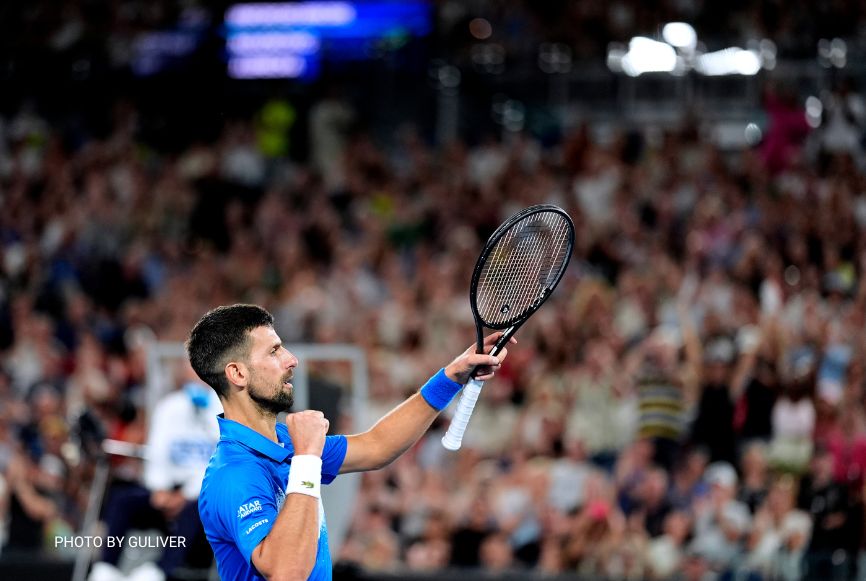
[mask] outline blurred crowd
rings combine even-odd
[[[433,155],[412,141],[391,161],[387,180],[398,184],[408,165],[410,182],[382,189],[403,192],[390,231],[402,234],[410,224],[427,233],[397,247],[404,271],[387,282],[393,290],[412,280],[412,290],[368,321],[379,342],[370,346],[374,388],[387,407],[400,399],[399,388],[424,380],[407,367],[469,334],[465,302],[467,271],[484,232],[520,206],[547,201],[567,207],[578,223],[577,261],[554,298],[522,331],[503,372],[487,386],[470,424],[465,450],[455,456],[440,448],[443,423],[394,467],[366,476],[353,530],[342,556],[367,568],[436,570],[445,566],[555,573],[578,572],[589,578],[634,579],[850,579],[862,574],[866,437],[863,360],[866,307],[866,209],[862,157],[862,97],[844,88],[827,96],[824,123],[812,132],[800,106],[770,89],[765,97],[770,123],[760,146],[743,152],[719,152],[695,127],[668,133],[626,132],[603,144],[586,129],[574,131],[555,150],[543,151],[523,136],[466,150],[456,145]],[[422,358],[393,359],[388,344],[417,348]],[[425,167],[446,168],[423,176]],[[362,158],[352,151],[350,166]]]
[[[125,101],[114,103],[110,131],[73,139],[30,106],[0,120],[0,519],[4,550],[49,547],[45,541],[80,527],[99,443],[105,436],[138,444],[146,441],[145,376],[147,347],[151,340],[182,341],[201,314],[217,305],[242,301],[262,304],[274,313],[284,342],[353,343],[366,349],[372,389],[369,418],[374,420],[416,388],[475,337],[467,301],[469,275],[483,241],[504,218],[532,203],[556,203],[573,215],[578,233],[572,266],[554,297],[521,332],[504,368],[486,387],[459,454],[446,453],[439,443],[445,421],[389,469],[365,475],[341,561],[372,570],[436,570],[447,566],[578,574],[610,579],[854,578],[863,543],[866,442],[863,329],[866,322],[866,184],[863,171],[863,101],[854,91],[841,90],[824,96],[825,123],[813,131],[799,103],[767,93],[768,122],[762,144],[746,151],[720,152],[695,124],[672,130],[622,130],[602,140],[588,127],[574,127],[557,146],[545,148],[527,134],[431,148],[411,126],[401,129],[387,148],[352,127],[352,106],[332,97],[311,108],[309,162],[291,162],[280,152],[279,104],[252,119],[228,121],[217,139],[167,154],[139,140],[138,108]]]

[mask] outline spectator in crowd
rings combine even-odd
[[[782,394],[774,405],[772,413],[773,437],[770,443],[769,459],[777,468],[802,473],[806,468],[813,450],[813,436],[816,424],[816,410],[809,393],[814,386],[814,374],[810,370],[813,358],[811,353],[797,355],[806,361],[795,363],[795,371],[797,375],[788,382]]]
[[[675,511],[668,514],[664,521],[663,534],[651,540],[646,552],[648,576],[652,579],[667,579],[682,568],[683,563],[692,526],[692,519],[689,514],[681,511]]]
[[[481,548],[486,539],[498,529],[496,522],[491,512],[488,501],[485,495],[479,493],[474,498],[468,510],[456,526],[451,537],[451,557],[450,564],[456,568],[479,567],[481,560]]]
[[[365,509],[363,513],[354,518],[356,523],[363,523],[363,527],[359,527],[344,545],[341,551],[342,561],[357,563],[367,570],[384,571],[392,571],[398,567],[400,554],[399,537],[392,529],[388,517],[388,513],[381,507],[373,506]]]
[[[480,563],[483,569],[490,572],[494,575],[509,571],[515,567],[515,561],[512,547],[505,533],[495,533],[483,540],[480,550]]]
[[[766,446],[759,442],[753,442],[746,447],[743,452],[740,466],[741,468],[742,482],[738,491],[738,499],[749,507],[752,514],[756,513],[758,506],[762,504],[768,494],[770,476],[766,456]]]
[[[571,384],[566,387],[575,393],[570,403],[571,413],[566,419],[565,437],[581,443],[593,462],[604,468],[612,468],[618,455],[633,437],[637,410],[634,394],[626,390],[624,383],[628,380],[617,373],[615,348],[607,341],[601,339],[590,342],[585,348],[583,365],[573,378],[570,373],[563,379]]]
[[[591,576],[605,576],[606,555],[620,538],[625,527],[625,520],[622,514],[611,505],[609,501],[600,498],[589,501],[575,518],[568,534],[564,554],[566,563],[579,574]]]
[[[757,510],[747,544],[750,551],[745,563],[746,568],[768,578],[801,579],[800,563],[805,552],[807,542],[810,535],[810,521],[807,514],[796,509],[796,493],[794,479],[785,475],[772,485],[765,500]]]
[[[736,567],[743,554],[742,541],[752,522],[748,507],[735,499],[738,480],[736,472],[730,464],[719,462],[708,466],[706,479],[710,486],[709,494],[696,506],[694,547],[710,562],[710,567],[719,572],[729,571]]]
[[[20,551],[37,551],[43,548],[44,540],[55,520],[61,517],[62,488],[63,482],[60,474],[52,473],[48,467],[43,467],[35,462],[28,454],[20,454],[9,463],[6,472],[6,480],[9,491],[8,496],[9,525],[8,540],[3,551],[13,552]]]
[[[566,439],[561,456],[554,460],[548,471],[549,487],[547,494],[547,505],[563,514],[571,513],[583,504],[585,497],[585,483],[592,470],[590,464],[586,461],[584,447],[580,440]]]
[[[671,469],[678,454],[685,427],[685,415],[687,402],[692,396],[695,377],[692,370],[693,360],[680,364],[679,357],[679,339],[673,329],[659,327],[638,348],[634,363],[639,414],[638,425],[638,436],[649,440],[653,450],[653,461],[667,470]]]
[[[853,568],[853,558],[859,547],[862,523],[852,523],[848,491],[845,485],[834,480],[833,475],[833,458],[825,446],[818,446],[812,459],[809,474],[805,476],[799,492],[798,505],[812,517],[812,530],[804,564],[805,573],[808,578],[847,578]]]
[[[665,520],[672,508],[667,498],[669,480],[666,470],[655,468],[644,474],[637,491],[637,505],[629,516],[636,517],[650,537],[656,537],[662,534]]]
[[[733,376],[736,355],[734,343],[728,337],[720,337],[712,339],[704,350],[702,371],[700,380],[701,384],[696,416],[692,425],[691,441],[704,447],[710,452],[710,461],[734,463],[736,459],[734,424],[735,403],[739,397],[737,379]]]
[[[708,454],[701,448],[697,447],[690,450],[679,459],[673,471],[672,481],[668,496],[673,507],[680,510],[691,510],[695,503],[708,492],[709,487],[705,479],[706,469],[709,463]]]
[[[108,535],[115,538],[128,536],[131,529],[144,530],[154,528],[184,540],[166,545],[157,565],[146,561],[130,573],[129,577],[137,581],[162,580],[187,564],[192,551],[201,548],[204,535],[198,515],[198,498],[204,473],[219,437],[216,415],[222,412],[222,407],[214,391],[200,382],[188,363],[184,362],[178,376],[179,388],[169,393],[154,406],[148,433],[142,485],[136,482],[117,482],[109,491],[103,515]],[[125,578],[117,567],[123,546],[106,546],[99,561],[94,564],[89,579],[93,581],[111,581]],[[197,565],[209,566],[209,561],[196,554]]]
[[[772,356],[762,354],[757,357],[753,371],[750,375],[743,397],[738,403],[736,422],[739,426],[739,438],[747,442],[753,440],[768,442],[773,434],[771,420],[773,407],[778,396],[779,383],[777,370]]]

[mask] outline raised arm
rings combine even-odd
[[[319,530],[319,498],[321,471],[321,457],[329,423],[319,411],[304,411],[287,416],[286,422],[295,449],[286,497],[273,526],[265,537],[252,552],[252,563],[261,575],[270,581],[306,580],[314,568],[316,559]]]
[[[731,397],[733,401],[737,401],[745,390],[749,380],[753,373],[763,339],[761,330],[756,328],[740,330],[748,334],[740,341],[741,345],[741,351],[734,369],[730,383]]]
[[[360,434],[347,436],[347,451],[340,473],[374,470],[388,465],[419,440],[448,402],[470,378],[475,367],[481,367],[478,379],[487,380],[491,378],[507,355],[507,348],[495,357],[487,355],[502,333],[493,333],[485,339],[485,354],[476,353],[474,344],[444,368],[444,377],[434,376],[427,385],[435,388],[432,398],[424,387],[422,391],[411,396],[384,416],[369,430]]]
[[[685,362],[683,380],[686,402],[696,402],[700,397],[700,387],[702,379],[703,347],[693,321],[687,305],[680,302],[677,307],[685,355]]]

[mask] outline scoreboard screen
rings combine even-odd
[[[317,1],[286,3],[254,3],[233,5],[226,11],[224,29],[229,75],[235,78],[289,78],[312,79],[316,77],[323,62],[349,61],[376,58],[383,48],[396,49],[411,39],[428,35],[432,28],[432,5],[424,0],[374,0],[369,2]]]

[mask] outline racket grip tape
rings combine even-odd
[[[473,379],[469,381],[463,389],[456,412],[447,431],[446,435],[442,439],[442,443],[445,448],[449,450],[456,451],[461,447],[462,441],[466,428],[482,389],[484,382]]]

